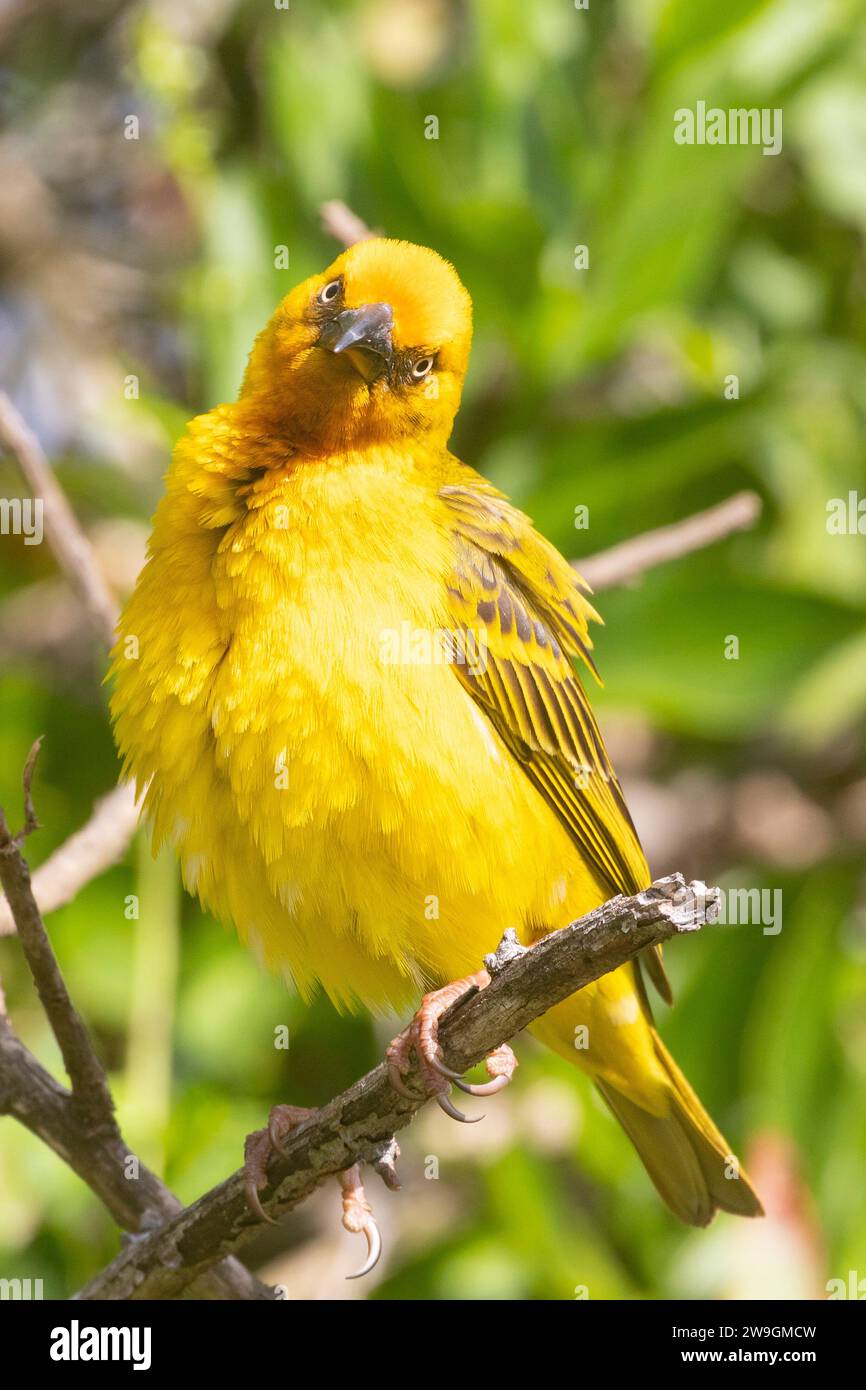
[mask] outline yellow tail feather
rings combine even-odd
[[[604,1081],[597,1081],[599,1091],[633,1143],[657,1190],[674,1214],[687,1225],[706,1226],[718,1209],[749,1217],[763,1215],[763,1208],[745,1173],[737,1170],[729,1147],[653,1028],[654,1041],[658,1059],[670,1078],[670,1115],[658,1117],[643,1109]]]
[[[572,996],[531,1025],[535,1036],[590,1075],[608,1106],[633,1143],[661,1197],[677,1217],[689,1225],[708,1225],[718,1209],[745,1216],[763,1215],[761,1203],[726,1142],[656,1032],[640,978],[633,967],[623,967]],[[574,1039],[582,1025],[589,1044],[579,1048]]]

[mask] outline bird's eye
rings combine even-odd
[[[414,379],[419,380],[427,376],[432,369],[434,364],[434,356],[428,355],[416,360],[411,369],[412,375]]]
[[[321,290],[317,297],[320,304],[328,304],[334,301],[339,295],[341,288],[341,281],[339,278],[330,282]]]

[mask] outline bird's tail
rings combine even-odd
[[[551,1011],[532,1028],[543,1041],[591,1075],[605,1101],[632,1142],[661,1197],[680,1220],[692,1225],[707,1226],[718,1209],[745,1216],[763,1215],[761,1203],[733,1153],[653,1027],[641,986],[630,967],[623,967],[615,1002],[591,985]],[[641,1007],[639,1016],[627,1015],[622,1005],[626,971],[633,981],[634,997]],[[575,1030],[588,1019],[589,1045],[586,1050],[575,1047]]]
[[[743,1216],[763,1215],[763,1208],[749,1181],[732,1154],[731,1149],[653,1028],[653,1042],[660,1063],[670,1078],[668,1114],[656,1117],[603,1080],[597,1081],[599,1091],[633,1143],[660,1195],[677,1217],[688,1224],[705,1226],[719,1209]]]

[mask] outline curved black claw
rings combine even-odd
[[[464,1114],[454,1106],[448,1094],[444,1092],[437,1092],[435,1096],[437,1105],[448,1115],[453,1119],[462,1123],[476,1123],[481,1121],[485,1117],[482,1115],[475,1117],[469,1117]]]
[[[468,1083],[459,1078],[454,1078],[454,1082],[464,1093],[478,1097],[493,1096],[509,1084],[510,1078],[505,1075],[500,1075],[485,1083]]]
[[[493,1096],[502,1090],[510,1083],[517,1061],[508,1044],[503,1044],[488,1055],[487,1065],[491,1080],[485,1083],[470,1083],[463,1080],[461,1075],[445,1065],[442,1059],[434,1056],[427,1059],[428,1065],[449,1080],[465,1093],[477,1097]]]

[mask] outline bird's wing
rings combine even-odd
[[[440,490],[454,529],[454,564],[448,587],[450,613],[464,646],[452,664],[455,672],[576,843],[606,897],[639,892],[650,882],[647,864],[617,778],[574,663],[579,660],[597,678],[588,626],[590,620],[600,621],[588,599],[589,588],[563,556],[533,528],[530,520],[473,470],[462,464]],[[671,994],[657,951],[644,962],[654,983],[666,1000]]]

